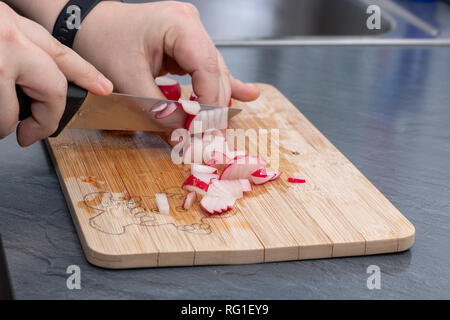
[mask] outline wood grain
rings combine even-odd
[[[245,110],[230,121],[230,127],[237,129],[267,129],[270,136],[270,129],[279,129],[278,139],[270,140],[270,148],[249,145],[249,151],[267,153],[272,166],[284,172],[281,178],[274,182],[255,187],[253,192],[238,200],[234,210],[223,216],[207,216],[196,203],[188,212],[180,208],[185,194],[180,185],[190,175],[187,165],[175,165],[170,158],[170,147],[159,135],[141,132],[94,131],[67,129],[58,137],[48,139],[47,144],[87,259],[93,264],[108,268],[124,268],[187,265],[256,263],[278,261],[362,255],[402,251],[412,247],[415,231],[411,223],[275,88],[265,84],[255,84],[261,91],[261,97],[256,101],[248,103],[234,102],[234,107],[241,107]],[[158,192],[167,193],[171,209],[169,215],[158,214],[154,196]],[[307,180],[307,184],[292,184],[287,182],[287,177],[299,175]],[[189,96],[191,87],[183,87],[183,96]]]

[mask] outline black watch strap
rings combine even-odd
[[[57,19],[55,23],[52,35],[63,44],[71,48],[72,48],[75,38],[77,32],[81,24],[84,19],[89,13],[101,0],[69,0],[62,10]]]

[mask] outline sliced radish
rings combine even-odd
[[[178,102],[183,110],[184,111],[189,114],[192,115],[197,115],[200,111],[200,104],[196,101],[192,101],[183,99],[179,99]]]
[[[225,168],[220,178],[222,180],[229,180],[246,179],[250,178],[251,174],[259,169],[263,168],[267,165],[266,161],[258,157],[246,156],[238,157],[229,163]]]
[[[257,170],[250,175],[253,177],[264,178],[268,176],[268,174],[265,168],[262,168]]]
[[[162,77],[158,77],[154,80],[164,95],[167,99],[176,101],[176,100],[180,99],[181,95],[181,88],[179,84],[176,80],[169,77],[164,76]]]
[[[232,105],[232,99],[230,98],[228,105],[228,107],[231,107]]]
[[[197,196],[196,192],[189,192],[186,196],[184,200],[183,205],[182,204],[183,209],[188,210],[193,205],[196,200]]]
[[[164,214],[168,215],[170,213],[170,209],[166,194],[164,193],[156,193],[155,196],[156,201],[158,209],[160,214]]]
[[[187,180],[183,183],[182,188],[190,192],[195,192],[198,194],[202,195],[206,195],[206,193],[209,187],[209,182],[202,181],[202,180],[198,178],[193,175],[190,175]]]
[[[200,205],[201,206],[203,210],[212,215],[213,214],[218,214],[226,212],[232,209],[236,199],[232,197],[219,197],[209,196],[207,195],[201,200]]]
[[[207,195],[219,197],[227,197],[231,196],[236,199],[239,199],[243,197],[243,189],[241,184],[239,180],[213,180],[209,187]]]
[[[271,180],[272,181],[276,180],[277,179],[281,176],[282,172],[275,172]]]
[[[242,189],[243,192],[248,192],[253,190],[253,188],[249,180],[250,179],[239,179],[238,181],[240,182]]]
[[[293,183],[306,183],[306,180],[301,178],[293,177],[289,177],[288,180],[288,182]]]
[[[193,101],[197,101],[198,99],[198,97],[193,91],[190,96],[189,100]]]
[[[155,117],[157,119],[162,119],[168,117],[174,113],[177,109],[178,108],[176,104],[174,103],[170,103],[164,110],[156,114]]]
[[[211,166],[197,164],[193,164],[191,167],[191,172],[193,175],[201,173],[213,174],[217,174],[218,170],[215,168]]]
[[[150,109],[150,112],[155,113],[161,112],[161,111],[165,110],[168,106],[168,104],[164,102],[163,103],[159,103],[159,104],[155,106]]]

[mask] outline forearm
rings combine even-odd
[[[46,28],[50,32],[52,32],[54,24],[60,12],[66,4],[67,4],[68,0],[4,0],[4,2],[14,8],[17,12],[26,17],[37,22]]]

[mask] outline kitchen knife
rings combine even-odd
[[[92,94],[72,83],[68,83],[66,105],[64,113],[61,119],[57,131],[50,137],[57,137],[65,127],[71,128],[99,130],[117,130],[136,131],[169,132],[178,128],[184,128],[187,115],[180,107],[173,114],[166,118],[162,119],[156,119],[155,114],[150,112],[153,107],[165,103],[177,103],[176,101],[131,95],[127,94],[114,93],[105,97],[96,96]],[[19,102],[19,121],[23,120],[31,116],[31,99],[23,91],[20,86],[16,86],[16,90]],[[230,119],[242,111],[241,109],[206,105],[201,105],[201,111],[217,108],[226,108],[228,111],[228,118]]]

